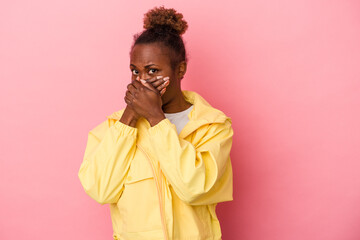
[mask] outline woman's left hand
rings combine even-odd
[[[129,84],[128,84],[127,88],[131,94],[131,98],[128,103],[138,114],[142,116],[148,120],[151,126],[155,125],[163,119],[165,118],[162,108],[162,100],[160,95],[157,90],[150,84],[146,82],[142,83],[136,80]]]

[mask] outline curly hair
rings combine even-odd
[[[159,7],[156,7],[148,11],[144,16],[144,30],[140,33],[134,35],[134,42],[131,48],[131,51],[136,44],[161,43],[165,46],[169,48],[170,52],[170,62],[172,69],[175,69],[178,64],[182,61],[187,62],[187,58],[186,53],[184,42],[181,36],[187,30],[188,26],[187,22],[183,19],[183,15],[172,8],[167,9],[163,6]]]

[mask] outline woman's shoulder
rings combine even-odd
[[[114,112],[109,115],[107,115],[103,121],[99,123],[94,127],[89,132],[98,138],[101,139],[105,134],[108,129],[114,125],[115,125],[116,122],[119,121],[125,109],[125,108],[122,109]]]
[[[227,122],[231,123],[231,118],[228,116],[221,110],[213,106],[200,94],[194,91],[184,90],[183,89],[183,94],[185,98],[188,102],[192,103],[194,107],[189,116],[193,119],[191,120],[201,121],[205,121],[209,123],[222,123]]]

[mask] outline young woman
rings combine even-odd
[[[185,76],[187,62],[184,44],[181,35],[187,30],[187,24],[182,15],[174,10],[160,7],[149,10],[144,19],[144,31],[135,37],[130,54],[130,67],[132,74],[132,81],[128,86],[124,97],[127,107],[112,114],[103,122],[90,131],[83,161],[80,167],[78,175],[82,185],[87,194],[101,204],[109,203],[112,222],[114,239],[135,240],[154,239],[193,240],[221,240],[221,229],[215,210],[217,203],[232,200],[232,167],[230,159],[233,132],[230,119],[221,111],[214,108],[196,92],[181,90],[181,80]]]

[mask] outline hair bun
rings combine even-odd
[[[181,13],[177,13],[175,9],[171,8],[167,9],[162,6],[160,7],[156,7],[150,10],[145,14],[144,21],[144,29],[159,28],[157,27],[164,28],[164,29],[169,28],[177,33],[177,34],[182,35],[187,30],[188,26],[187,22],[183,19],[183,15]]]

